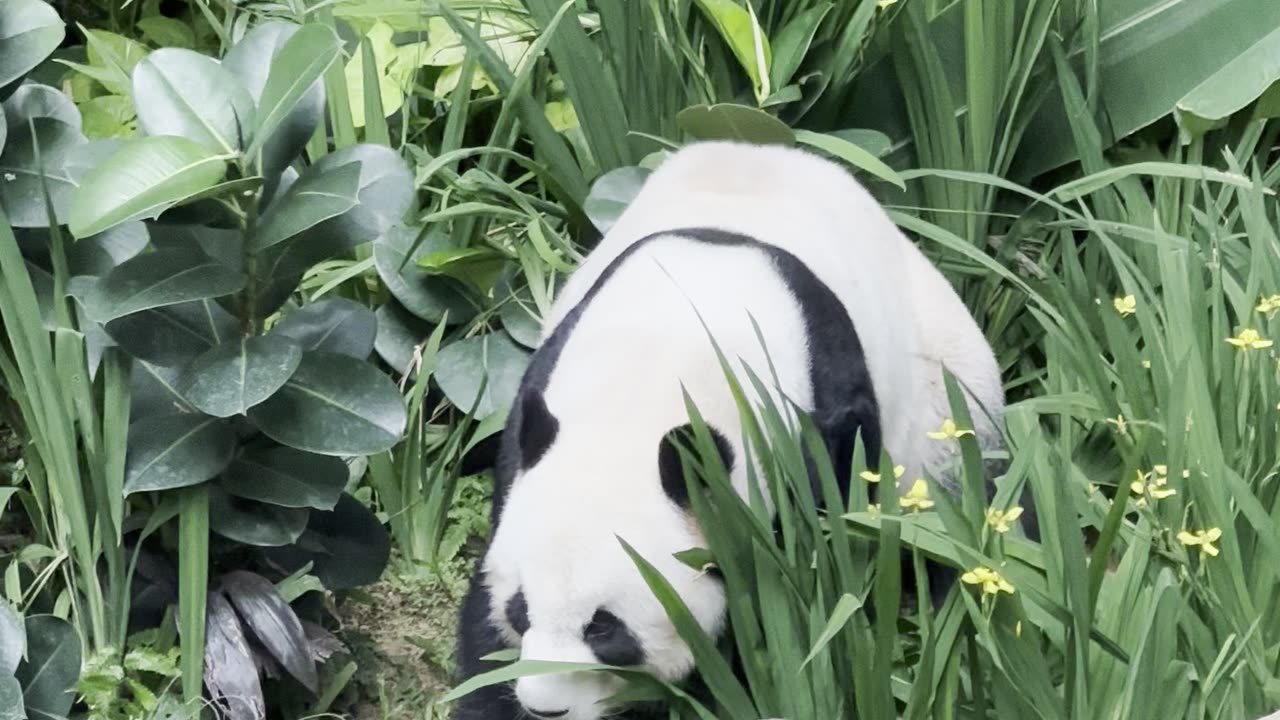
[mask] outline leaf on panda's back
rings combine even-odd
[[[682,110],[676,117],[677,124],[685,133],[698,140],[727,140],[766,145],[771,144],[790,146],[795,145],[795,134],[784,122],[764,111],[749,106],[729,103],[711,105],[697,105]]]

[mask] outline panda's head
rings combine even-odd
[[[641,433],[635,423],[560,423],[539,394],[529,394],[520,399],[520,468],[509,490],[483,569],[490,600],[490,620],[522,659],[639,667],[666,681],[679,681],[693,669],[691,653],[618,539],[624,539],[673,586],[704,630],[713,636],[720,633],[725,609],[724,589],[719,578],[681,563],[674,554],[705,544],[688,509],[679,451],[674,447],[681,428]],[[607,672],[539,674],[517,680],[513,691],[522,708],[533,718],[596,720],[619,711],[608,700],[625,686],[621,679]],[[722,434],[713,430],[723,460],[732,468],[733,450]]]

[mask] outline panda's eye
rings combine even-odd
[[[633,666],[642,664],[646,656],[639,641],[619,618],[604,610],[598,610],[583,630],[583,640],[602,663],[617,666]]]
[[[588,641],[606,639],[615,632],[621,626],[621,622],[618,618],[607,611],[598,610],[594,615],[591,621],[584,629],[584,639]]]
[[[512,596],[506,604],[505,611],[508,622],[518,635],[523,635],[529,628],[528,612],[527,603],[522,591]]]

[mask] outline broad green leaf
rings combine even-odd
[[[1195,87],[1177,102],[1176,108],[1180,123],[1185,124],[1184,115],[1206,121],[1222,120],[1239,111],[1262,96],[1266,91],[1280,80],[1280,25],[1274,30],[1230,60],[1219,70]]]
[[[332,29],[324,24],[310,23],[293,33],[271,61],[269,74],[259,102],[258,129],[254,144],[250,148],[250,154],[262,145],[286,120],[338,56],[341,49],[341,42]]]
[[[356,206],[361,170],[361,163],[353,162],[347,165],[325,171],[312,167],[290,186],[283,195],[269,206],[253,230],[250,242],[254,249],[261,250],[285,241],[325,221],[348,211]]]
[[[750,6],[745,8],[732,0],[694,0],[700,9],[707,15],[750,79],[760,98],[769,94],[769,74],[772,61],[772,55],[768,40],[752,16]]]
[[[125,486],[125,494],[178,488],[200,484],[219,474],[230,463],[235,447],[235,431],[226,421],[194,413],[172,413],[142,418],[130,424]]]
[[[697,105],[684,109],[677,116],[677,125],[696,140],[729,140],[757,144],[769,144],[794,145],[795,134],[786,124],[764,111],[744,105],[732,104]]]
[[[287,384],[268,400],[249,411],[249,417],[267,436],[287,446],[324,455],[353,455],[370,454],[389,449],[399,440],[406,423],[405,403],[394,383],[386,376],[367,363],[347,356],[321,352],[308,352]]]
[[[180,136],[198,143],[214,153],[232,154],[248,145],[255,126],[255,105],[248,92],[228,69],[215,60],[194,51],[177,48],[164,48],[153,52],[137,64],[132,73],[132,93],[141,128],[150,136]]]
[[[129,354],[153,364],[168,367],[178,367],[235,336],[239,331],[239,321],[212,300],[199,300],[154,308],[123,316],[109,322],[103,327],[108,335]]]
[[[237,718],[263,718],[266,712],[258,669],[241,623],[230,602],[222,593],[215,590],[207,593],[207,610],[205,614],[205,645],[203,661],[203,680],[213,701],[226,708],[231,716]]]
[[[510,407],[529,362],[528,352],[514,344],[505,333],[494,333],[458,341],[441,348],[437,357],[435,377],[441,389],[454,405],[465,411],[473,412],[479,420],[493,413],[504,411]],[[479,393],[482,383],[484,387],[483,395]]]
[[[92,235],[129,220],[155,218],[167,209],[216,185],[224,177],[225,158],[196,143],[182,137],[147,137],[130,140],[86,175],[72,201],[69,224],[72,233],[78,238]]]
[[[66,221],[68,214],[74,214],[73,205],[75,186],[66,169],[66,159],[87,141],[77,128],[49,116],[33,119],[33,124],[11,128],[0,159],[0,206],[14,227],[47,227],[49,222],[43,188],[47,186],[59,224]],[[41,160],[37,164],[37,151]]]
[[[302,357],[302,348],[290,339],[275,335],[236,338],[225,342],[198,357],[185,369],[178,389],[192,406],[212,416],[223,417],[246,413],[249,409],[264,401],[280,389],[298,367]]]
[[[366,75],[371,75],[377,79],[377,95],[385,116],[397,112],[404,103],[405,93],[402,84],[405,79],[405,73],[391,71],[392,64],[401,57],[392,39],[395,32],[389,25],[379,22],[370,29],[344,68],[350,106],[354,127],[366,127],[365,111]],[[365,46],[374,54],[374,67],[371,73],[365,70]]]
[[[826,648],[831,641],[843,628],[856,611],[862,607],[862,603],[856,596],[846,593],[840,599],[832,611],[829,619],[822,632],[814,643],[811,651],[802,664],[806,667],[816,656]]]
[[[24,617],[11,607],[6,601],[0,600],[0,677],[13,675],[26,653],[27,645]],[[0,504],[0,511],[4,509],[4,504]]]
[[[906,191],[905,183],[897,173],[867,150],[851,142],[836,136],[797,129],[794,136],[799,143],[816,147],[842,160],[856,168],[867,172]]]
[[[583,204],[583,209],[592,223],[602,234],[607,233],[621,215],[624,210],[640,191],[651,171],[642,167],[630,166],[615,169],[599,177],[593,184],[591,190]]]
[[[440,322],[446,313],[451,323],[465,322],[476,314],[478,308],[462,287],[448,278],[434,277],[418,266],[417,261],[433,252],[450,249],[450,242],[447,234],[432,229],[418,242],[418,228],[400,226],[383,235],[374,244],[375,267],[387,288],[403,307],[416,316],[432,323]],[[416,242],[418,246],[407,262],[406,255]]]
[[[5,0],[0,6],[0,90],[17,81],[42,62],[60,45],[65,36],[65,27],[56,10],[48,4],[39,0]]]
[[[79,107],[83,117],[84,134],[90,139],[121,138],[130,137],[135,134],[136,112],[129,98],[117,95],[104,95],[90,100]]]
[[[241,499],[230,495],[217,486],[211,486],[210,491],[210,528],[218,534],[242,544],[258,547],[281,547],[297,541],[306,528],[309,510],[302,508],[291,508]]]
[[[191,26],[169,17],[156,14],[145,17],[137,21],[136,25],[143,35],[153,46],[162,47],[174,47],[188,49],[195,48],[195,35]]]
[[[242,621],[252,632],[262,646],[285,670],[313,693],[319,693],[319,679],[309,643],[300,620],[288,603],[282,598],[273,583],[259,575],[244,571],[234,571],[224,575],[221,580],[224,592],[230,598]]]
[[[91,318],[103,323],[144,310],[198,300],[223,296],[236,292],[243,286],[244,277],[197,250],[176,248],[159,250],[139,255],[121,264],[100,280],[87,286],[78,297]]]
[[[145,45],[131,38],[101,29],[91,29],[79,26],[86,39],[88,66],[69,62],[65,63],[99,82],[110,94],[128,96],[131,91],[130,75],[137,64],[151,51]]]
[[[386,528],[371,511],[350,495],[344,492],[333,511],[311,511],[306,531],[298,545],[269,549],[266,555],[287,570],[295,570],[313,562],[312,572],[331,591],[350,589],[376,582],[380,577],[388,561],[390,553],[390,538]]]
[[[293,338],[305,351],[322,351],[345,355],[359,359],[366,359],[373,350],[378,325],[374,313],[365,305],[342,298],[331,298],[309,304],[289,314],[272,328],[272,333]]]
[[[26,617],[27,655],[15,674],[23,688],[23,698],[29,717],[37,719],[66,717],[69,713],[75,698],[74,686],[81,672],[81,641],[75,627],[68,622],[52,615],[35,615]]]
[[[792,78],[809,52],[819,25],[833,7],[832,3],[826,2],[809,8],[797,14],[780,30],[772,44],[772,61],[768,71],[772,88],[776,91],[784,87]]]
[[[466,284],[488,296],[501,275],[511,262],[511,258],[506,254],[490,248],[476,247],[439,250],[425,255],[417,260],[417,264],[430,275],[450,277]]]
[[[23,701],[22,685],[17,678],[10,675],[0,675],[0,720],[28,720]]]
[[[270,20],[257,25],[229,50],[222,63],[237,76],[259,107],[258,117],[259,127],[254,141],[262,141],[262,174],[271,181],[294,160],[315,132],[323,116],[325,92],[322,78],[316,77],[297,100],[293,101],[293,107],[280,122],[275,122],[275,131],[264,129],[269,115],[278,115],[278,110],[263,106],[263,94],[273,69],[281,66],[275,61],[282,49],[299,31],[302,26],[289,22]],[[288,98],[280,97],[281,101],[288,102]],[[295,58],[290,60],[290,65],[295,64]]]
[[[104,232],[78,241],[66,251],[70,276],[83,275],[104,276],[118,265],[136,256],[146,248],[149,243],[149,236],[145,225],[139,221],[116,226]]]
[[[28,121],[38,118],[54,118],[78,130],[81,130],[81,118],[75,103],[65,94],[50,86],[29,82],[20,86],[2,102],[4,123],[10,133],[21,132],[27,128]]]
[[[350,474],[345,462],[337,457],[309,453],[286,447],[250,450],[233,461],[224,473],[221,483],[223,489],[235,496],[284,507],[332,510],[340,497]]]
[[[375,339],[375,349],[379,356],[396,374],[416,374],[413,369],[415,348],[425,343],[430,336],[433,329],[431,324],[412,314],[394,299],[390,299],[376,310],[377,328]]]

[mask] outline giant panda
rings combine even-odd
[[[672,583],[706,632],[722,632],[726,602],[719,578],[682,565],[673,554],[702,544],[671,437],[689,420],[683,393],[687,391],[713,434],[737,491],[748,491],[740,417],[708,334],[740,373],[743,366],[772,381],[766,392],[811,414],[838,461],[860,431],[869,458],[884,448],[904,469],[900,489],[925,473],[951,484],[955,444],[927,438],[951,415],[941,368],[946,366],[964,387],[976,434],[984,448],[999,446],[1003,396],[999,368],[981,330],[945,278],[894,225],[870,194],[839,165],[799,149],[716,141],[690,144],[670,154],[646,180],[636,197],[565,284],[546,318],[543,340],[531,360],[504,429],[495,472],[491,540],[475,572],[460,615],[457,661],[461,680],[496,667],[480,658],[498,650],[516,648],[523,659],[639,666],[671,682],[690,674],[693,658],[616,538],[625,539]],[[641,711],[607,706],[622,682],[605,672],[537,675],[470,693],[454,709],[453,720],[576,719],[648,717]]]

